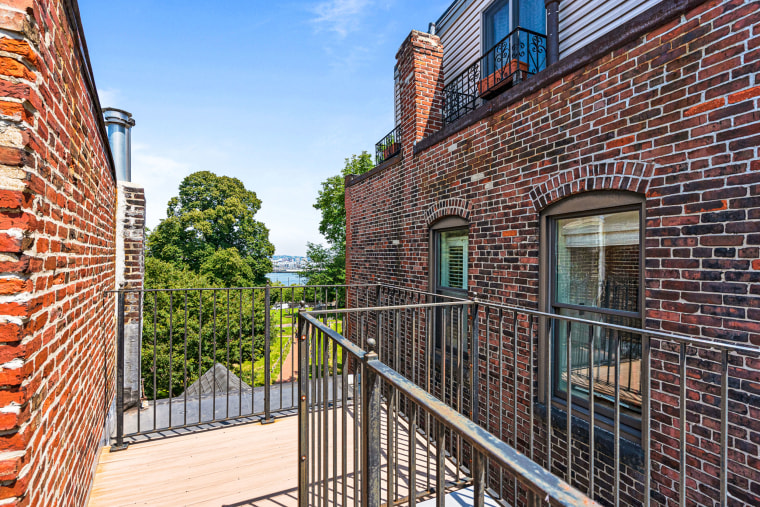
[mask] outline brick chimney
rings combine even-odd
[[[396,56],[399,75],[399,90],[401,139],[405,156],[411,156],[413,147],[415,143],[443,127],[442,113],[443,105],[443,80],[442,63],[443,49],[438,36],[413,30],[401,46]]]
[[[130,113],[121,109],[105,108],[104,119],[106,125],[117,178],[116,245],[116,265],[115,288],[138,291],[144,289],[145,211],[146,213],[145,189],[131,181],[131,129],[137,124]],[[140,356],[142,328],[140,296],[139,292],[128,292],[125,296],[124,337],[124,406],[128,409],[138,406],[141,397],[140,378]]]

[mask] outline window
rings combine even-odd
[[[456,229],[438,232],[437,251],[438,261],[438,288],[445,292],[467,290],[467,267],[468,229]]]
[[[487,52],[506,37],[513,30],[519,27],[528,29],[541,34],[546,34],[546,8],[543,0],[495,0],[483,13],[483,53]]]
[[[551,313],[636,328],[642,327],[643,319],[643,247],[643,201],[633,194],[602,192],[571,198],[550,209],[542,219],[542,238],[546,244],[542,252],[548,263],[545,277],[546,309]],[[641,337],[637,334],[610,331],[596,326],[554,321],[553,336],[548,336],[545,345],[550,350],[553,368],[551,373],[553,398],[556,404],[564,405],[569,383],[572,390],[573,407],[588,408],[593,401],[598,423],[611,420],[614,412],[615,372],[615,334],[620,342],[620,382],[621,422],[631,434],[638,435],[641,423],[642,390],[641,381]],[[590,395],[592,376],[595,391]]]
[[[431,229],[431,288],[434,293],[444,296],[463,298],[467,298],[468,282],[468,243],[469,229],[466,221],[457,217],[448,217],[436,223]],[[466,341],[466,331],[461,328],[466,322],[466,315],[462,313],[462,307],[436,308],[435,330],[436,345],[439,349],[445,341],[441,338],[445,336],[447,355],[458,349],[460,342]],[[437,298],[438,302],[451,301],[447,298]],[[467,343],[460,343],[466,351]]]
[[[478,92],[484,98],[490,98],[517,80],[536,73],[545,68],[546,30],[546,10],[543,0],[496,0],[483,12],[482,27],[482,37],[481,80],[478,85]]]
[[[432,276],[432,288],[434,292],[439,294],[463,298],[467,296],[468,282],[468,239],[469,231],[466,221],[457,217],[450,217],[437,222],[431,229],[431,243],[432,251],[431,262]]]
[[[497,43],[506,37],[510,31],[510,0],[498,0],[486,10],[484,17],[484,29],[485,41],[484,48],[486,51],[491,48]]]

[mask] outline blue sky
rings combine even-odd
[[[166,204],[184,176],[200,169],[237,177],[264,202],[257,218],[267,224],[277,254],[304,255],[306,241],[323,242],[318,232],[319,213],[312,207],[322,180],[340,171],[346,157],[363,150],[372,151],[375,143],[393,128],[393,71],[396,51],[411,29],[425,30],[448,6],[449,0],[419,1],[388,0],[262,1],[213,2],[189,0],[78,0],[102,107],[117,107],[133,112],[137,124],[133,131],[133,181],[145,186],[148,200],[147,225],[153,228],[165,214]]]

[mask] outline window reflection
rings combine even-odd
[[[640,217],[639,210],[556,219],[554,223],[554,270],[553,311],[558,314],[630,327],[639,327]],[[610,409],[614,408],[615,382],[619,373],[621,409],[637,417],[641,411],[641,335],[608,330],[595,326],[557,321],[555,325],[555,394],[565,398],[568,382],[568,362],[574,399],[588,402],[593,380],[594,402]],[[620,343],[620,372],[616,371],[616,338]],[[568,338],[571,346],[568,359]]]

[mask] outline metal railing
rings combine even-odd
[[[375,153],[376,166],[402,152],[401,151],[401,140],[399,127],[397,126],[375,145],[376,155]]]
[[[516,28],[463,71],[444,87],[444,101],[443,114],[444,124],[449,124],[481,105],[485,101],[509,87],[546,68],[546,35],[523,28]]]
[[[302,312],[299,323],[301,369],[309,374],[299,377],[300,451],[301,465],[299,487],[302,503],[344,505],[361,497],[363,505],[406,502],[469,484],[506,505],[524,505],[548,495],[552,504],[564,505],[562,494],[572,494],[574,501],[596,501],[608,505],[647,505],[667,502],[728,505],[742,498],[741,484],[753,476],[752,463],[742,458],[746,453],[748,415],[758,403],[750,379],[760,347],[641,329],[480,301],[449,299],[406,289],[390,288],[381,294],[377,308]],[[323,322],[328,314],[344,323],[341,333]],[[519,451],[533,468],[504,457]],[[382,430],[384,441],[380,450],[376,435]]]
[[[116,416],[115,451],[124,448],[124,438],[244,418],[260,418],[265,422],[272,421],[273,414],[296,409],[296,320],[299,310],[373,306],[389,288],[376,284],[353,285],[270,286],[246,288],[205,288],[122,290],[108,293],[108,297],[115,297],[117,306]]]
[[[458,408],[431,394],[432,361],[426,361],[427,367],[419,369],[427,384],[426,389],[387,363],[398,360],[398,354],[381,358],[378,346],[397,337],[401,326],[408,326],[410,350],[427,349],[430,341],[415,342],[415,338],[431,340],[432,335],[423,332],[439,309],[446,315],[465,315],[474,302],[450,301],[342,311],[342,321],[353,324],[367,348],[359,346],[320,320],[335,314],[329,311],[302,313],[299,317],[299,365],[303,375],[299,375],[299,505],[350,505],[377,506],[403,503],[413,506],[420,500],[433,495],[441,506],[447,493],[472,483],[472,505],[483,506],[486,494],[494,494],[489,485],[494,468],[513,476],[530,505],[539,505],[541,500],[563,506],[596,505],[591,500],[474,422],[463,407],[461,394],[450,399]],[[444,370],[441,376],[446,381],[445,364],[449,364],[462,374],[469,370],[453,355],[439,358]],[[458,335],[450,344],[460,346],[458,357],[462,358],[463,336]],[[462,383],[463,378],[452,372],[449,376]]]

